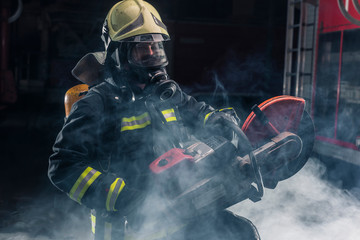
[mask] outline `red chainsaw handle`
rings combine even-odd
[[[152,172],[158,174],[184,161],[193,161],[194,157],[184,154],[185,150],[177,148],[173,148],[159,157],[150,164],[149,167]]]

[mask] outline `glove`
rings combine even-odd
[[[208,114],[205,118],[205,128],[213,135],[219,135],[224,137],[230,141],[236,140],[236,136],[230,127],[227,126],[226,122],[230,122],[234,123],[238,126],[240,124],[240,120],[237,115],[233,108],[225,108],[227,109],[223,109],[217,110]]]

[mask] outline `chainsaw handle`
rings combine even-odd
[[[249,152],[253,151],[253,148],[249,140],[245,134],[239,126],[233,122],[228,120],[224,118],[221,118],[220,123],[232,129],[239,138],[241,145],[239,143],[237,147],[241,149],[248,154]]]
[[[232,129],[239,138],[238,148],[240,148],[246,152],[249,156],[250,162],[254,175],[255,179],[255,183],[257,186],[257,191],[255,194],[254,199],[260,199],[263,195],[264,193],[262,176],[255,156],[253,152],[253,148],[249,140],[245,134],[239,126],[233,122],[228,120],[224,118],[221,118],[221,123]]]
[[[261,199],[261,198],[264,194],[263,181],[259,166],[258,166],[256,157],[255,156],[252,151],[249,153],[250,163],[253,170],[255,179],[255,183],[257,186],[257,192],[250,198],[254,201],[253,199],[257,199],[256,201]]]

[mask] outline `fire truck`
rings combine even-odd
[[[360,141],[360,3],[356,0],[288,0],[288,6],[283,89],[283,94],[303,97],[308,101],[307,110],[314,120],[316,131],[316,142],[314,148],[314,152],[327,158],[339,159],[354,165],[360,166],[360,153],[359,149]]]

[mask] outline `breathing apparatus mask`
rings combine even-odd
[[[159,81],[168,79],[168,75],[165,68],[168,64],[168,62],[161,37],[160,41],[156,41],[136,42],[131,39],[133,41],[126,41],[111,45],[108,49],[109,57],[111,59],[112,63],[119,72],[127,74],[130,81],[135,81],[136,83],[145,84],[153,83]],[[151,39],[156,39],[156,35],[150,35]]]
[[[165,68],[168,64],[168,59],[167,59],[162,39],[158,39],[160,35],[156,35],[151,35],[137,36],[142,38],[140,39],[132,39],[128,42],[123,42],[119,43],[111,54],[111,58],[115,64],[116,69],[127,76],[126,78],[130,85],[145,84],[144,93],[148,96],[150,95],[153,100],[165,101],[173,97],[178,89],[180,89],[176,82],[172,80],[170,80]],[[150,37],[149,41],[145,41],[144,42],[144,37]],[[160,40],[158,41],[150,41],[151,40]]]
[[[168,62],[163,44],[160,40],[156,42],[143,42],[131,43],[129,47],[127,57],[131,70],[137,73],[137,74],[146,84],[145,92],[150,94],[153,100],[158,101],[166,101],[172,98],[179,89],[180,89],[176,81],[170,80],[165,68],[168,64]]]
[[[128,44],[127,59],[131,71],[137,74],[139,83],[151,84],[159,81],[168,79],[168,75],[165,68],[168,64],[168,62],[163,44],[160,40],[159,42],[133,42]]]

